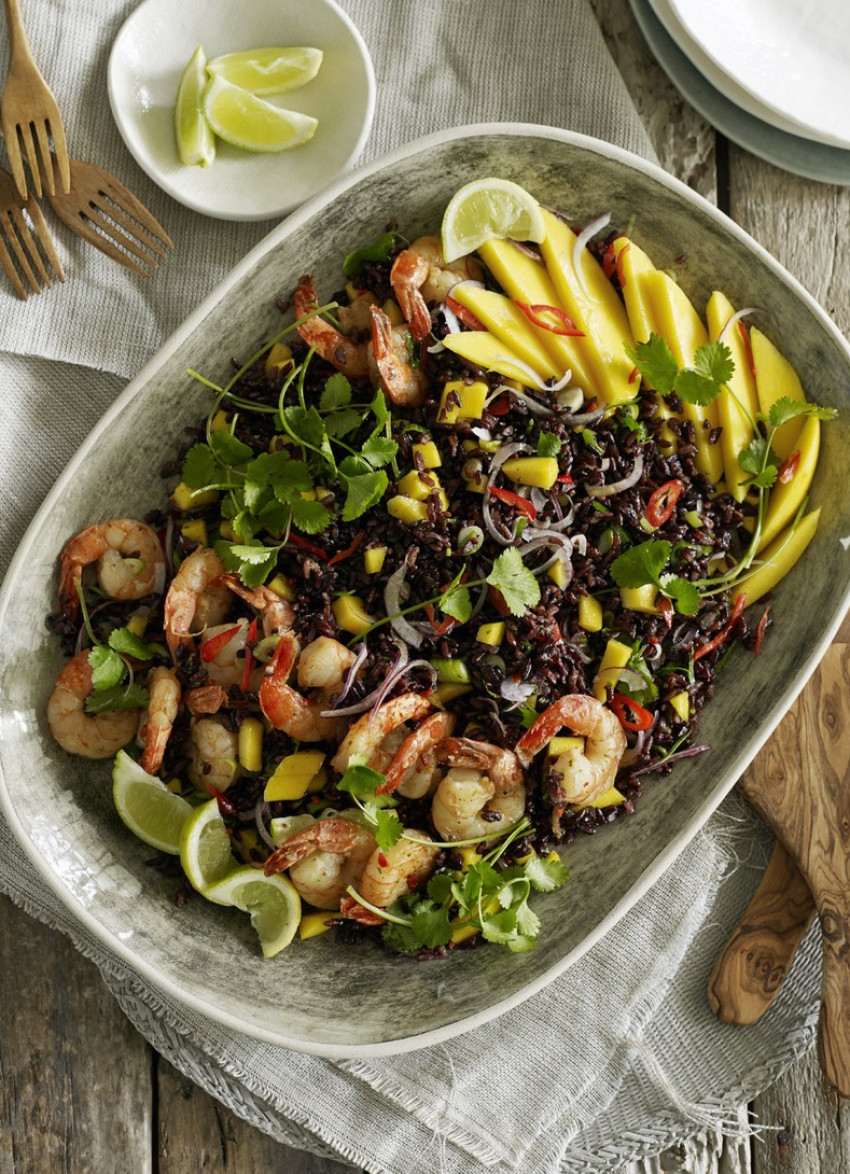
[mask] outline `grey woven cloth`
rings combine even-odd
[[[744,805],[732,797],[626,919],[548,989],[494,1022],[446,1045],[387,1060],[334,1062],[284,1051],[234,1033],[160,996],[86,934],[44,887],[0,818],[0,888],[33,915],[65,931],[100,968],[105,981],[140,1032],[173,1064],[260,1129],[287,1143],[392,1174],[595,1171],[661,1147],[704,1124],[722,1124],[733,1110],[812,1043],[819,979],[816,942],[810,938],[781,997],[760,1025],[745,1032],[718,1025],[705,1006],[704,987],[714,956],[754,887],[766,860],[770,839]],[[111,41],[134,5],[123,0],[79,0],[73,9],[50,0],[30,0],[25,8],[31,43],[63,111],[73,154],[100,162],[135,190],[167,227],[178,248],[152,279],[135,278],[72,238],[58,234],[68,284],[22,306],[0,287],[0,476],[6,509],[0,539],[2,569],[45,493],[95,420],[180,321],[271,225],[225,225],[180,208],[163,195],[132,162],[112,124],[106,100],[105,65]],[[366,158],[440,127],[485,121],[526,121],[575,129],[651,156],[651,148],[585,0],[434,0],[429,4],[344,0],[373,54],[378,83],[378,111]]]

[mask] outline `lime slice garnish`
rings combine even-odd
[[[215,897],[209,897],[209,887],[227,877],[237,866],[231,851],[230,839],[220,812],[217,799],[213,798],[193,810],[183,826],[179,847],[181,865],[191,885],[214,902]],[[230,905],[230,901],[218,902]]]
[[[220,55],[208,61],[206,67],[207,73],[258,95],[268,95],[281,93],[304,86],[315,77],[321,65],[323,56],[322,51],[313,47],[265,47]]]
[[[123,822],[142,841],[164,852],[176,855],[180,850],[181,831],[192,813],[192,807],[186,800],[169,790],[160,779],[149,774],[123,750],[116,755],[113,770],[113,797],[116,809]]]
[[[216,153],[214,136],[202,112],[202,96],[209,79],[206,72],[206,56],[200,44],[183,71],[178,88],[174,111],[174,122],[177,150],[181,163],[206,167],[213,163]]]
[[[258,935],[264,957],[271,957],[290,944],[299,926],[301,915],[301,900],[290,880],[281,874],[266,875],[249,864],[239,867],[206,891],[205,896],[219,904],[234,906],[250,914],[252,925]]]
[[[306,115],[274,106],[246,90],[233,85],[219,77],[211,77],[204,93],[203,108],[205,117],[215,134],[232,145],[252,152],[278,152],[299,146],[311,139],[318,125],[318,120]]]
[[[442,226],[442,246],[444,262],[449,263],[473,251],[491,238],[538,242],[545,237],[545,227],[538,201],[524,189],[512,181],[495,178],[485,178],[465,184],[452,198],[445,211]]]

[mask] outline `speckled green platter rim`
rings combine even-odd
[[[850,598],[850,557],[840,539],[850,534],[850,499],[846,493],[850,348],[804,289],[742,231],[698,196],[657,168],[610,145],[553,128],[503,124],[458,128],[414,142],[330,187],[286,220],[249,254],[172,336],[99,423],[50,493],[21,544],[0,596],[0,805],[11,827],[46,882],[90,932],[156,988],[217,1021],[263,1041],[331,1057],[385,1055],[435,1044],[491,1019],[542,989],[615,925],[670,864],[721,801],[789,707],[835,633]],[[519,957],[497,948],[457,952],[441,963],[419,965],[367,945],[339,949],[330,935],[294,945],[271,962],[261,959],[247,917],[197,900],[180,910],[172,903],[173,885],[145,864],[152,853],[128,834],[112,808],[109,765],[69,758],[52,743],[43,712],[61,657],[39,618],[55,608],[56,554],[70,535],[105,516],[142,514],[163,499],[158,472],[184,427],[206,414],[206,392],[185,373],[191,367],[219,379],[233,356],[247,357],[280,326],[274,299],[290,292],[304,270],[313,272],[319,291],[338,289],[341,260],[352,247],[397,220],[410,238],[438,227],[446,202],[462,183],[488,174],[513,179],[581,223],[609,210],[613,225],[627,230],[661,268],[674,265],[680,282],[699,308],[717,287],[737,305],[764,307],[759,324],[794,363],[812,397],[841,410],[825,430],[813,503],[822,506],[821,527],[804,560],[780,585],[772,612],[776,624],[759,658],[733,653],[699,733],[712,752],[678,763],[669,777],[648,781],[636,815],[575,843],[564,852],[573,876],[566,889],[535,898],[544,927],[536,949]]]

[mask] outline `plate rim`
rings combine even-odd
[[[234,223],[249,223],[275,220],[290,214],[299,204],[287,200],[268,210],[240,214],[219,209],[207,202],[185,195],[180,188],[165,178],[146,153],[139,150],[127,128],[128,120],[118,93],[119,61],[124,41],[138,21],[144,18],[145,11],[164,0],[143,0],[124,21],[113,39],[107,63],[107,90],[111,113],[124,145],[137,164],[166,195],[191,211],[218,220]],[[311,199],[329,183],[351,171],[362,154],[372,130],[376,110],[377,86],[373,60],[364,37],[352,19],[335,0],[311,0],[312,5],[325,7],[346,27],[357,49],[364,71],[367,91],[364,118],[356,141],[344,161],[329,178],[318,183],[307,199]]]
[[[480,1011],[423,1033],[376,1042],[335,1045],[291,1037],[252,1023],[248,1014],[234,1014],[219,1006],[211,1006],[160,973],[144,957],[115,936],[84,908],[46,863],[20,821],[7,786],[0,752],[0,809],[39,876],[60,901],[104,948],[161,993],[215,1022],[263,1042],[330,1059],[380,1057],[403,1054],[455,1038],[494,1019],[531,998],[592,948],[636,903],[668,869],[727,796],[739,774],[769,738],[813,672],[843,620],[841,608],[798,666],[792,686],[777,711],[767,716],[758,736],[732,757],[727,785],[705,799],[686,828],[670,839],[594,929],[571,950],[529,983]],[[40,505],[22,538],[0,588],[0,624],[1,628],[20,571],[36,544],[41,523],[81,463],[91,444],[104,434],[133,398],[142,393],[150,377],[199,325],[232,286],[283,238],[364,178],[431,147],[443,146],[458,139],[517,135],[554,140],[579,146],[642,172],[681,195],[704,214],[721,223],[746,248],[757,255],[803,301],[850,362],[850,345],[817,301],[767,250],[716,207],[654,163],[602,140],[555,127],[521,123],[477,123],[431,133],[403,145],[328,186],[267,234],[214,288],[163,343],[92,428]],[[850,601],[850,582],[843,598]]]

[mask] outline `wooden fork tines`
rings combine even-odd
[[[133,272],[144,275],[155,269],[173,246],[173,242],[158,221],[128,189],[99,166],[70,159],[71,187],[67,194],[55,190],[46,196],[54,212],[72,231]]]
[[[32,177],[33,186],[37,195],[42,196],[42,171],[48,192],[54,191],[54,179],[51,163],[51,144],[62,189],[67,192],[70,184],[67,149],[63,125],[56,102],[32,56],[17,0],[4,0],[9,30],[9,68],[0,103],[0,124],[5,138],[7,155],[17,190],[23,200],[27,195],[27,184],[23,161],[25,151]]]
[[[9,279],[20,300],[27,300],[27,284],[32,292],[37,294],[51,285],[48,268],[52,269],[58,279],[64,282],[64,274],[49,231],[38,204],[33,196],[22,202],[12,176],[0,168],[0,267]]]

